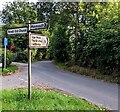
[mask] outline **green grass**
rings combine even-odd
[[[15,65],[11,65],[8,67],[3,69],[3,73],[2,70],[2,68],[0,68],[0,75],[4,75],[2,76],[6,75],[10,75],[8,74],[13,73],[17,70],[18,70],[18,67]]]
[[[94,69],[87,68],[78,66],[77,65],[71,66],[67,67],[69,66],[67,66],[63,63],[58,63],[54,61],[53,62],[58,68],[68,71],[82,75],[92,77],[93,78],[102,80],[107,82],[116,83],[120,83],[118,79],[119,77],[118,76],[120,75],[117,74],[105,75],[99,72],[98,70]]]
[[[74,97],[62,94],[63,93],[54,92],[56,91],[51,90],[45,91],[47,90],[33,89],[32,92],[32,99],[30,100],[27,99],[27,89],[16,89],[12,90],[4,90],[0,91],[1,93],[2,91],[2,110],[105,110],[100,107],[93,105],[86,101],[81,99],[78,99]]]

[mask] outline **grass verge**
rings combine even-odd
[[[1,90],[2,94],[2,110],[106,110],[102,108],[95,105],[91,104],[88,102],[84,100],[76,98],[72,96],[66,95],[59,93],[56,92],[52,90],[45,91],[47,90],[33,89],[32,92],[32,99],[30,100],[27,99],[27,89],[16,89],[12,90]]]
[[[18,67],[15,65],[11,65],[8,67],[3,69],[3,73],[2,70],[2,68],[0,68],[0,75],[6,76],[4,75],[11,75],[9,74],[16,72],[14,71],[18,70]]]
[[[114,83],[120,83],[118,79],[118,74],[114,75],[116,74],[112,75],[105,75],[101,73],[97,70],[95,69],[93,69],[82,67],[76,65],[72,66],[69,67],[64,64],[66,63],[58,63],[54,61],[53,60],[53,64],[55,64],[58,68],[68,71],[82,75],[91,77],[95,79],[99,79],[103,81]]]

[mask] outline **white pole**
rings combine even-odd
[[[5,44],[4,53],[4,68],[6,68],[6,46]]]

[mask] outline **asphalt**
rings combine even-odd
[[[116,84],[107,83],[102,81],[97,80],[83,76],[79,75],[74,73],[66,72],[55,67],[51,62],[52,61],[41,61],[32,64],[32,77],[34,77],[34,76],[46,83],[48,83],[46,84],[55,88],[57,88],[72,94],[73,95],[80,98],[83,98],[93,103],[94,104],[107,108],[113,110],[118,110],[118,85]]]
[[[35,87],[47,87],[59,89],[79,98],[83,98],[89,101],[94,104],[107,108],[111,110],[118,110],[118,86],[117,84],[113,84],[94,79],[77,74],[69,72],[64,71],[60,69],[59,69],[53,65],[51,61],[40,61],[32,64],[32,86]],[[0,80],[0,82],[2,78],[2,83],[0,83],[0,87],[3,87],[0,89],[9,89],[18,88],[27,87],[27,77],[28,71],[27,64],[13,63],[18,65],[20,69],[19,68],[19,72],[13,74],[8,76],[1,77]]]
[[[14,64],[18,66],[19,68],[19,70],[14,73],[11,74],[6,76],[0,76],[0,89],[13,89],[20,88],[24,88],[28,87],[28,64],[18,63],[14,62],[11,64]],[[43,87],[47,87],[48,85],[39,78],[38,78],[34,76],[33,75],[32,73],[32,85],[31,83],[32,87],[37,87],[41,88]]]

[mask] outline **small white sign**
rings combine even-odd
[[[49,37],[38,34],[30,34],[29,43],[29,47],[32,48],[48,48],[48,38]]]
[[[46,29],[46,23],[34,23],[32,24],[31,22],[30,26],[30,30],[31,30],[44,29]]]
[[[9,29],[7,30],[7,34],[22,34],[27,33],[27,27],[25,27],[21,28]]]

